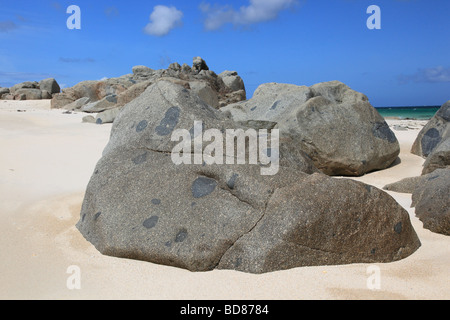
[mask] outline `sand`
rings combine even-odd
[[[96,164],[109,138],[111,125],[82,124],[82,113],[65,114],[60,110],[50,110],[49,101],[0,101],[0,262],[0,299],[124,299],[193,300],[226,300],[381,299],[450,299],[450,237],[433,233],[425,229],[410,207],[411,195],[389,192],[409,213],[414,227],[422,243],[421,248],[408,258],[397,262],[382,264],[358,264],[334,266],[306,267],[260,275],[254,275],[231,271],[215,271],[199,273],[143,262],[103,256],[83,238],[76,228],[85,189]],[[394,131],[401,144],[401,162],[385,170],[372,173],[355,179],[380,187],[407,177],[420,175],[424,160],[408,152],[414,140],[426,121],[388,120],[389,125],[410,126],[406,131]],[[379,274],[379,286],[373,286],[373,278]],[[67,281],[79,274],[78,282]],[[80,289],[70,287],[74,283],[79,283]],[[73,265],[79,273],[71,274]]]

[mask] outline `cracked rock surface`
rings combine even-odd
[[[172,149],[180,142],[171,140],[172,133],[179,128],[193,133],[194,121],[203,121],[203,130],[212,129],[223,130],[243,127],[219,111],[208,106],[196,95],[173,82],[161,80],[147,88],[142,95],[125,106],[114,123],[110,140],[88,185],[77,228],[101,253],[117,257],[142,260],[197,271],[207,271],[215,269],[231,269],[253,273],[261,273],[311,265],[394,261],[410,256],[421,244],[410,222],[408,213],[387,194],[373,187],[352,180],[330,178],[316,170],[310,158],[292,148],[293,142],[285,137],[280,137],[280,167],[277,175],[261,176],[261,165],[238,164],[173,164],[171,157]],[[264,126],[263,122],[246,125]]]

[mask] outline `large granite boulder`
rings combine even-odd
[[[263,84],[256,90],[252,99],[227,106],[219,110],[225,113],[230,113],[235,121],[248,120],[262,120],[278,122],[277,126],[283,134],[293,136],[298,148],[304,151],[311,157],[318,168],[328,175],[338,175],[359,176],[372,171],[389,167],[398,157],[400,150],[399,143],[382,116],[370,104],[366,96],[351,89],[343,83],[337,81],[315,84],[311,87],[273,83]]]
[[[429,156],[436,148],[441,142],[446,140],[450,138],[450,99],[441,107],[435,115],[420,132],[415,141],[412,147],[412,153],[425,158]]]
[[[271,131],[269,140],[267,128],[273,128],[274,123],[262,121],[235,122],[224,114],[208,105],[194,92],[165,78],[152,84],[138,97],[123,107],[113,125],[110,140],[88,185],[77,229],[103,254],[124,258],[137,259],[197,271],[206,271],[218,268],[260,273],[308,265],[365,262],[389,262],[407,257],[421,245],[411,225],[408,213],[387,194],[382,191],[359,182],[341,179],[337,180],[298,165],[301,154],[289,154],[290,149],[282,146],[293,143],[281,135],[279,153],[276,149],[276,131]],[[271,143],[258,147],[272,163],[264,162],[261,152],[257,162],[237,164],[236,155],[225,154],[226,164],[211,162],[211,158],[216,157],[221,147],[211,150],[209,145],[195,144],[199,140],[220,142],[221,133],[239,129],[264,128],[259,132]],[[276,163],[277,154],[280,158],[278,171],[268,174],[262,173]],[[178,163],[181,156],[195,164]],[[206,138],[207,132],[215,134]]]
[[[450,169],[438,169],[424,176],[425,177],[416,187],[412,195],[412,205],[415,209],[416,215],[423,223],[424,228],[428,229],[433,232],[440,233],[446,235],[450,235]]]

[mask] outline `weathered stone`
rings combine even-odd
[[[145,90],[148,86],[152,84],[152,80],[147,80],[138,83],[132,86],[122,93],[117,96],[117,106],[121,107],[132,101],[145,91]]]
[[[0,87],[0,96],[5,95],[3,94],[8,94],[10,93],[10,89],[8,88],[6,88]]]
[[[153,75],[155,71],[152,69],[145,66],[136,66],[132,68],[133,75],[133,79],[135,80],[142,81],[149,80]]]
[[[16,98],[16,101],[17,100],[41,100],[42,98],[42,94],[41,90],[37,89],[17,89],[14,94]],[[19,99],[17,99],[18,98],[19,96]]]
[[[85,116],[82,118],[82,122],[85,123],[96,123],[96,119],[91,115],[87,115],[89,116]]]
[[[222,79],[224,83],[230,90],[234,92],[235,91],[244,90],[245,92],[245,86],[243,81],[236,71],[225,71],[218,75],[218,76]]]
[[[71,103],[67,104],[62,107],[63,108],[66,110],[74,111],[75,110],[81,110],[83,106],[84,106],[90,102],[90,99],[87,97],[83,97]],[[55,97],[54,100],[56,101]]]
[[[227,106],[219,110],[231,114],[234,120],[265,120],[277,122],[280,130],[283,134],[292,136],[296,142],[298,147],[312,158],[316,166],[325,173],[331,175],[340,175],[359,176],[371,171],[388,168],[397,158],[400,151],[399,143],[382,116],[370,104],[366,96],[351,89],[343,83],[335,81],[315,85],[311,87],[272,83],[262,85],[256,90],[252,99]]]
[[[450,169],[438,169],[424,176],[424,179],[416,187],[412,195],[412,207],[415,207],[415,211],[416,215],[423,223],[424,228],[428,229],[433,232],[450,236]]]
[[[212,107],[217,109],[219,106],[219,101],[218,96],[216,91],[212,89],[211,85],[209,83],[200,81],[190,81],[189,85],[192,91],[199,95],[200,98],[206,103]]]
[[[231,269],[255,273],[261,273],[288,269],[301,266],[359,263],[389,262],[401,259],[413,253],[421,244],[411,224],[408,213],[392,198],[380,190],[354,181],[330,178],[320,174],[315,174],[306,178],[303,183],[276,189],[268,202],[264,215],[251,230],[238,239],[222,258],[218,266],[219,269]]]
[[[409,177],[401,180],[394,183],[389,184],[383,187],[384,191],[385,190],[402,193],[413,193],[414,190],[417,185],[421,183],[424,178],[422,176],[418,176],[416,177]]]
[[[194,73],[199,73],[203,70],[209,70],[209,68],[204,60],[200,57],[194,57],[193,60],[193,64],[192,71],[196,72]]]
[[[84,112],[93,113],[97,113],[102,112],[106,110],[112,109],[117,107],[117,96],[115,95],[109,95],[99,101],[93,102],[86,104],[82,107],[82,111]]]
[[[97,124],[100,124],[113,123],[118,114],[121,112],[122,108],[123,107],[117,107],[115,108],[106,110],[96,115],[95,122]]]
[[[48,100],[53,98],[52,94],[50,93],[46,90],[41,90],[41,99],[46,99]]]
[[[10,88],[10,92],[15,95],[18,90],[23,89],[37,89],[39,86],[38,82],[32,81],[28,81],[21,83],[17,84]]]
[[[53,78],[48,78],[50,79],[45,79],[40,81],[39,83],[39,87],[42,91],[45,90],[51,94],[61,93],[60,92],[61,90],[59,85],[55,79]]]
[[[54,109],[61,109],[70,104],[81,98],[76,98],[76,97],[63,92],[58,94],[53,95],[53,97],[51,101],[51,108]],[[66,108],[70,111],[72,109]]]
[[[424,168],[422,172],[422,175],[430,173],[437,169],[450,167],[450,138],[448,138],[441,142],[428,156],[424,164]]]
[[[412,147],[412,153],[425,158],[434,151],[434,150],[441,142],[445,140],[450,139],[450,101],[447,101],[438,111],[435,115],[420,132],[417,137]]]

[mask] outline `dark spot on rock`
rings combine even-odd
[[[387,123],[385,122],[378,122],[380,123],[375,123],[372,129],[372,132],[375,137],[386,140],[391,143],[393,143],[397,141],[397,139],[395,135],[389,127]]]
[[[160,125],[156,127],[155,131],[157,135],[162,136],[166,136],[172,133],[178,123],[181,110],[177,107],[172,107],[166,112],[165,117],[162,121],[161,119]]]
[[[442,139],[438,130],[434,128],[429,129],[422,138],[421,142],[422,148],[422,152],[424,156],[428,156],[436,147],[441,141]]]
[[[254,107],[249,110],[253,111],[256,110],[257,106]]]
[[[148,219],[143,222],[143,226],[148,229],[154,228],[158,222],[159,218],[158,216],[152,216],[152,217]]]
[[[179,231],[176,236],[175,241],[177,243],[183,242],[187,237],[188,235],[188,233],[186,229],[183,229]]]
[[[374,248],[371,250],[371,254],[375,254],[376,252],[376,248]]]
[[[402,222],[397,223],[394,227],[394,231],[398,234],[400,234],[402,231]]]
[[[82,217],[82,222],[84,222],[86,215],[87,214],[83,214]]]
[[[216,180],[204,177],[198,177],[200,178],[196,179],[192,185],[192,191],[194,198],[201,198],[206,196],[210,194],[214,191],[217,186],[217,182]]]
[[[238,257],[235,262],[234,264],[236,269],[237,268],[241,265],[242,265],[242,260],[244,260],[240,257]]]
[[[165,244],[166,247],[171,247],[172,243],[171,241],[167,241]]]
[[[147,159],[147,154],[148,154],[146,151],[145,153],[139,156],[138,156],[132,160],[135,165],[138,165],[144,163]]]
[[[275,110],[280,102],[281,101],[277,101],[272,105],[271,110]]]
[[[191,205],[191,207],[194,207],[196,204],[196,202],[192,202]]]
[[[266,150],[266,154],[269,159],[272,155],[272,153],[271,148],[267,148]]]
[[[233,174],[232,176],[227,183],[227,185],[230,189],[234,189],[235,188],[235,184],[237,179],[239,175],[237,174]]]
[[[152,204],[156,205],[160,205],[161,204],[161,200],[159,199],[153,199],[151,200]]]
[[[97,171],[96,169],[94,173],[96,176],[99,172],[98,168]]]
[[[104,98],[109,102],[113,103],[117,103],[117,95],[116,95],[112,94],[114,95],[109,95]]]
[[[96,123],[96,124],[100,125],[103,124],[103,120],[101,118],[97,118]]]
[[[103,212],[100,212],[96,213],[94,217],[94,221],[97,221],[100,216],[102,213]]]
[[[372,186],[366,184],[365,186],[366,190],[370,193],[372,190]]]
[[[136,132],[139,133],[143,131],[147,128],[148,124],[148,123],[146,120],[142,120],[137,126],[136,128]]]
[[[427,181],[431,181],[436,179],[439,178],[438,174],[437,176],[433,176],[428,178]]]

